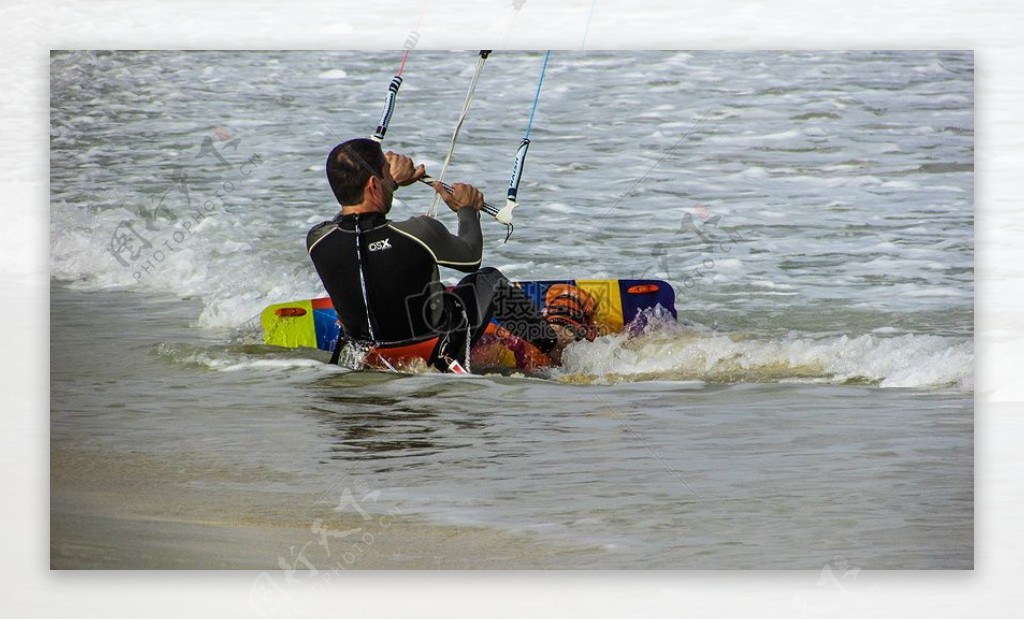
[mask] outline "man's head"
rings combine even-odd
[[[390,174],[389,166],[379,143],[365,138],[356,138],[337,145],[329,154],[326,164],[326,174],[332,190],[339,203],[344,207],[366,204],[386,213],[390,210],[395,183]]]

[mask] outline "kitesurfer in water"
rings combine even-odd
[[[330,152],[326,164],[327,180],[342,209],[334,219],[316,225],[307,234],[307,250],[338,315],[345,340],[375,346],[378,352],[414,350],[438,369],[458,371],[466,366],[469,348],[481,337],[492,317],[515,336],[528,342],[557,364],[564,346],[581,337],[594,338],[591,334],[577,328],[579,321],[566,321],[564,313],[553,313],[549,322],[522,291],[510,285],[504,275],[495,268],[480,268],[483,242],[479,213],[485,203],[481,191],[469,184],[453,183],[450,192],[437,182],[432,185],[459,220],[458,233],[454,235],[440,222],[425,215],[398,222],[387,219],[396,188],[413,184],[426,175],[423,165],[416,166],[410,157],[382,150],[380,144],[370,139],[357,138],[338,145]],[[451,292],[446,291],[439,278],[439,265],[468,273]]]

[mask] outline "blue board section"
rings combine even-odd
[[[564,284],[574,284],[575,280],[550,280],[548,281],[537,281],[519,282],[515,283],[526,293],[536,307],[542,309],[545,305],[545,301],[547,290],[553,285],[561,283]]]
[[[329,351],[333,351],[336,345],[340,330],[337,324],[337,314],[333,308],[325,309],[314,309],[313,314],[318,349]]]
[[[641,310],[654,307],[659,305],[670,312],[674,319],[679,319],[675,306],[675,294],[673,288],[666,282],[658,280],[619,280],[620,289],[623,299],[622,307],[624,323],[628,325],[634,320]],[[654,284],[658,286],[658,291],[647,293],[629,293],[630,289],[640,286],[650,285]]]

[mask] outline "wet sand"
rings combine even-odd
[[[238,472],[218,466],[216,462],[180,464],[173,459],[77,448],[65,440],[51,444],[51,516],[50,529],[51,569],[238,569],[259,570],[304,571],[304,576],[341,570],[382,569],[561,568],[594,566],[602,554],[600,549],[555,545],[526,534],[513,534],[482,528],[427,525],[396,507],[384,514],[339,513],[318,497],[285,491],[252,490],[253,484],[240,482],[243,474],[251,478],[255,472]],[[287,485],[286,475],[268,472],[265,484],[277,488]]]

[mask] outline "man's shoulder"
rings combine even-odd
[[[339,228],[337,222],[328,220],[317,224],[312,227],[307,234],[306,243],[308,251],[319,241],[332,232]]]
[[[388,225],[401,231],[410,234],[418,236],[425,233],[434,232],[441,230],[448,231],[444,224],[435,219],[425,215],[419,215],[400,221],[389,221]]]

